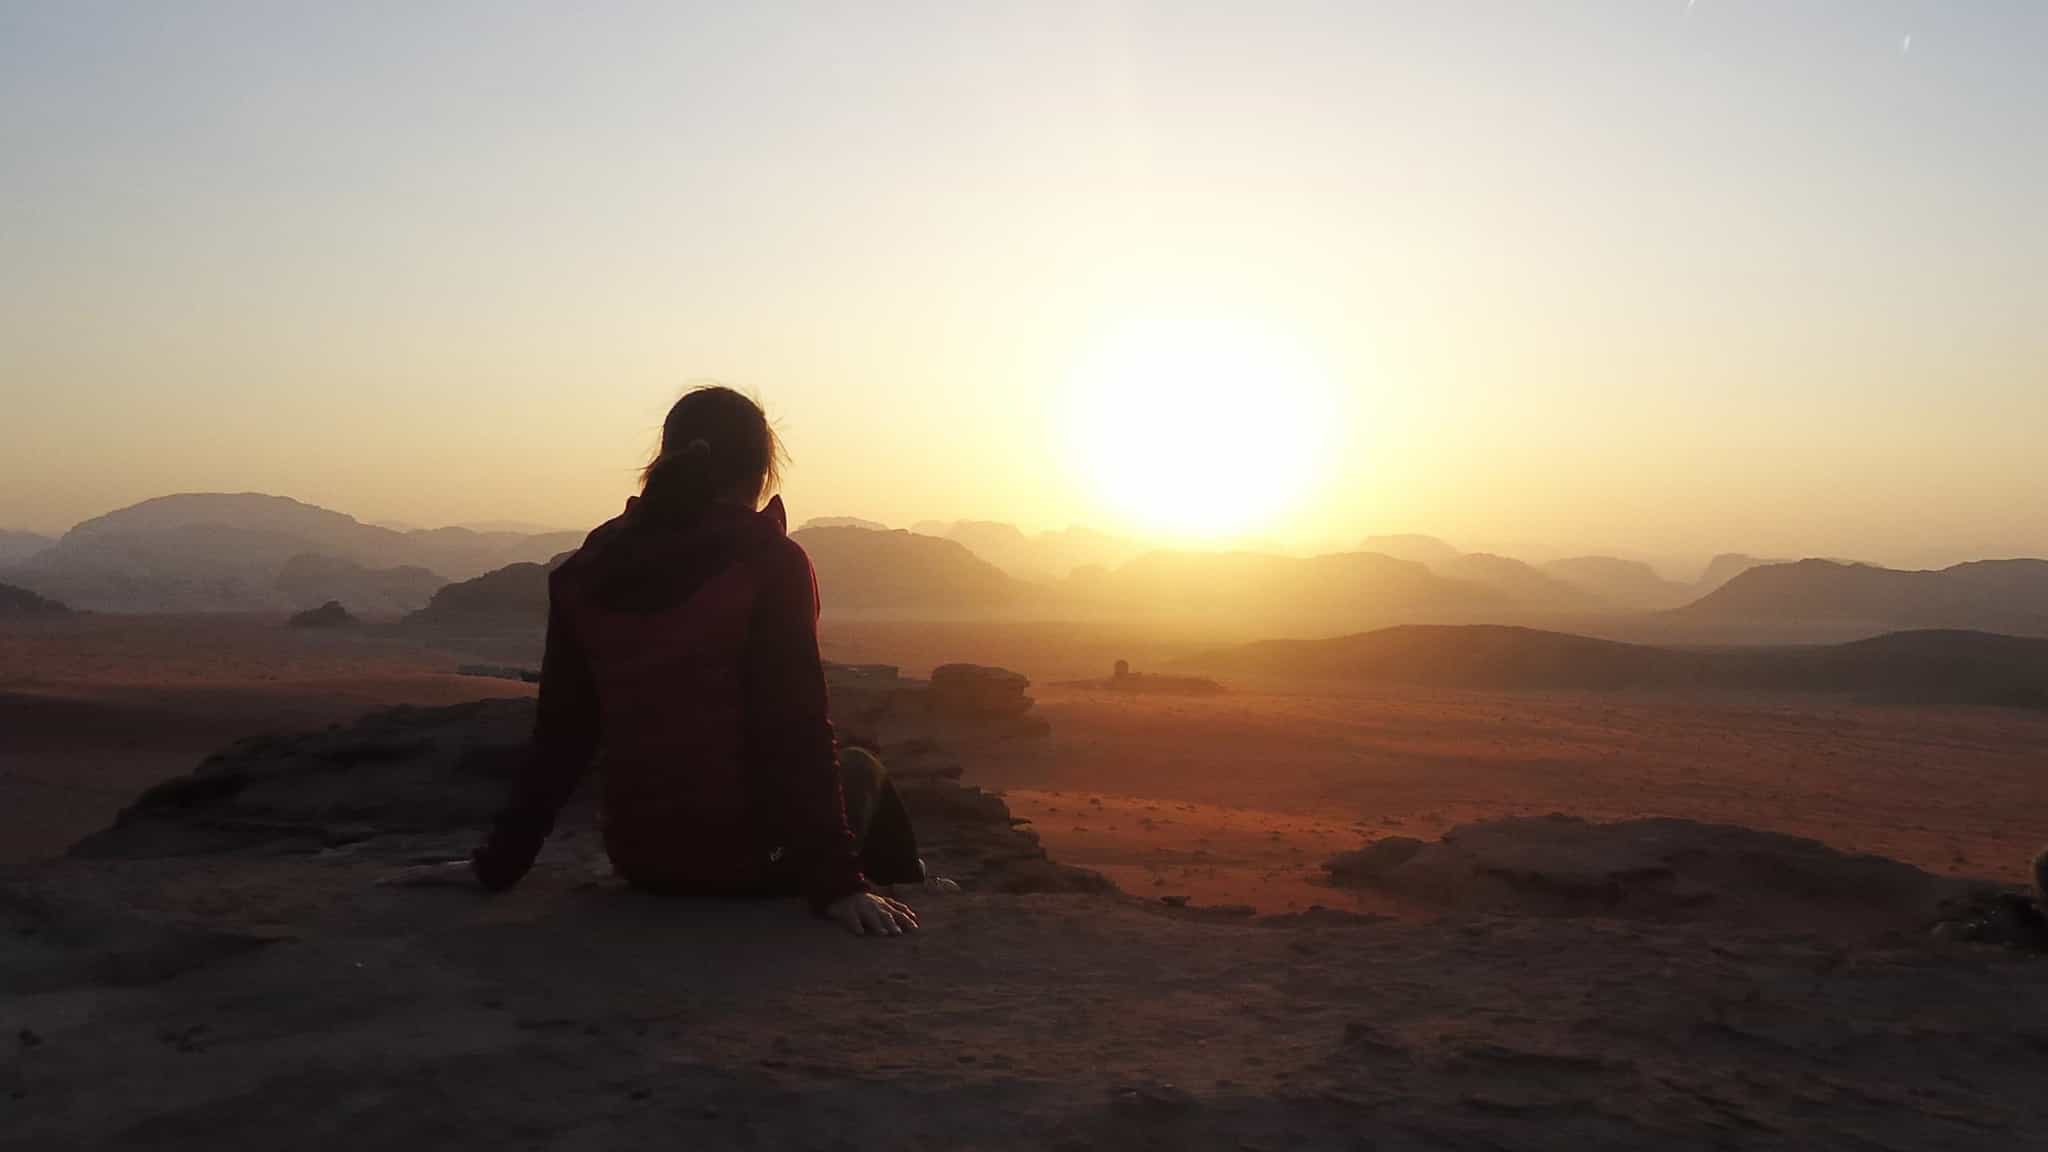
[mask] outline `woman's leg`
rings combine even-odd
[[[926,877],[907,810],[879,758],[863,748],[841,748],[839,758],[842,785],[849,824],[855,836],[861,869],[870,881],[879,884],[921,883]]]

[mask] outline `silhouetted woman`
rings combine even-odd
[[[913,910],[869,887],[925,879],[907,816],[874,757],[857,750],[836,751],[817,639],[818,599],[813,569],[803,549],[788,537],[780,497],[760,505],[777,480],[778,441],[758,405],[733,390],[710,386],[684,394],[665,419],[660,453],[644,474],[643,491],[550,574],[548,627],[532,756],[472,866],[484,887],[506,889],[527,873],[563,805],[594,765],[600,778],[604,844],[618,874],[637,887],[663,894],[712,897],[805,896],[812,909],[861,934],[895,935],[917,927]]]

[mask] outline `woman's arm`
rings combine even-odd
[[[846,815],[817,634],[818,602],[814,571],[799,544],[779,538],[757,564],[757,594],[748,637],[746,675],[746,732],[750,759],[768,778],[768,794],[781,802],[783,823],[812,910],[821,913],[845,896],[870,890],[858,867],[857,849]]]
[[[498,891],[516,884],[529,870],[560,812],[590,769],[600,737],[598,700],[588,658],[551,583],[549,615],[534,732],[529,754],[487,841],[473,853],[472,862],[477,878],[487,888]]]

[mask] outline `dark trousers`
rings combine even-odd
[[[850,746],[839,751],[839,765],[848,821],[855,837],[861,870],[870,882],[883,885],[921,883],[926,877],[908,812],[879,758],[865,749]]]

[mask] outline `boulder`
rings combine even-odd
[[[1026,692],[1029,682],[1023,675],[1005,669],[961,663],[938,666],[932,672],[927,695],[928,706],[934,712],[949,718],[966,720],[1019,718],[1033,706]]]
[[[884,752],[892,775],[900,778],[923,775],[960,776],[957,754],[994,742],[1043,736],[1050,730],[1043,718],[1030,714],[1035,702],[1024,692],[1029,680],[1006,669],[954,663],[935,669],[929,682],[906,677],[889,665],[826,665],[833,720],[842,743]]]
[[[934,669],[927,693],[927,708],[941,723],[964,728],[995,738],[1037,738],[1049,734],[1049,725],[1040,717],[1030,714],[1035,702],[1025,693],[1030,682],[1023,675],[999,668],[966,664],[949,664]]]

